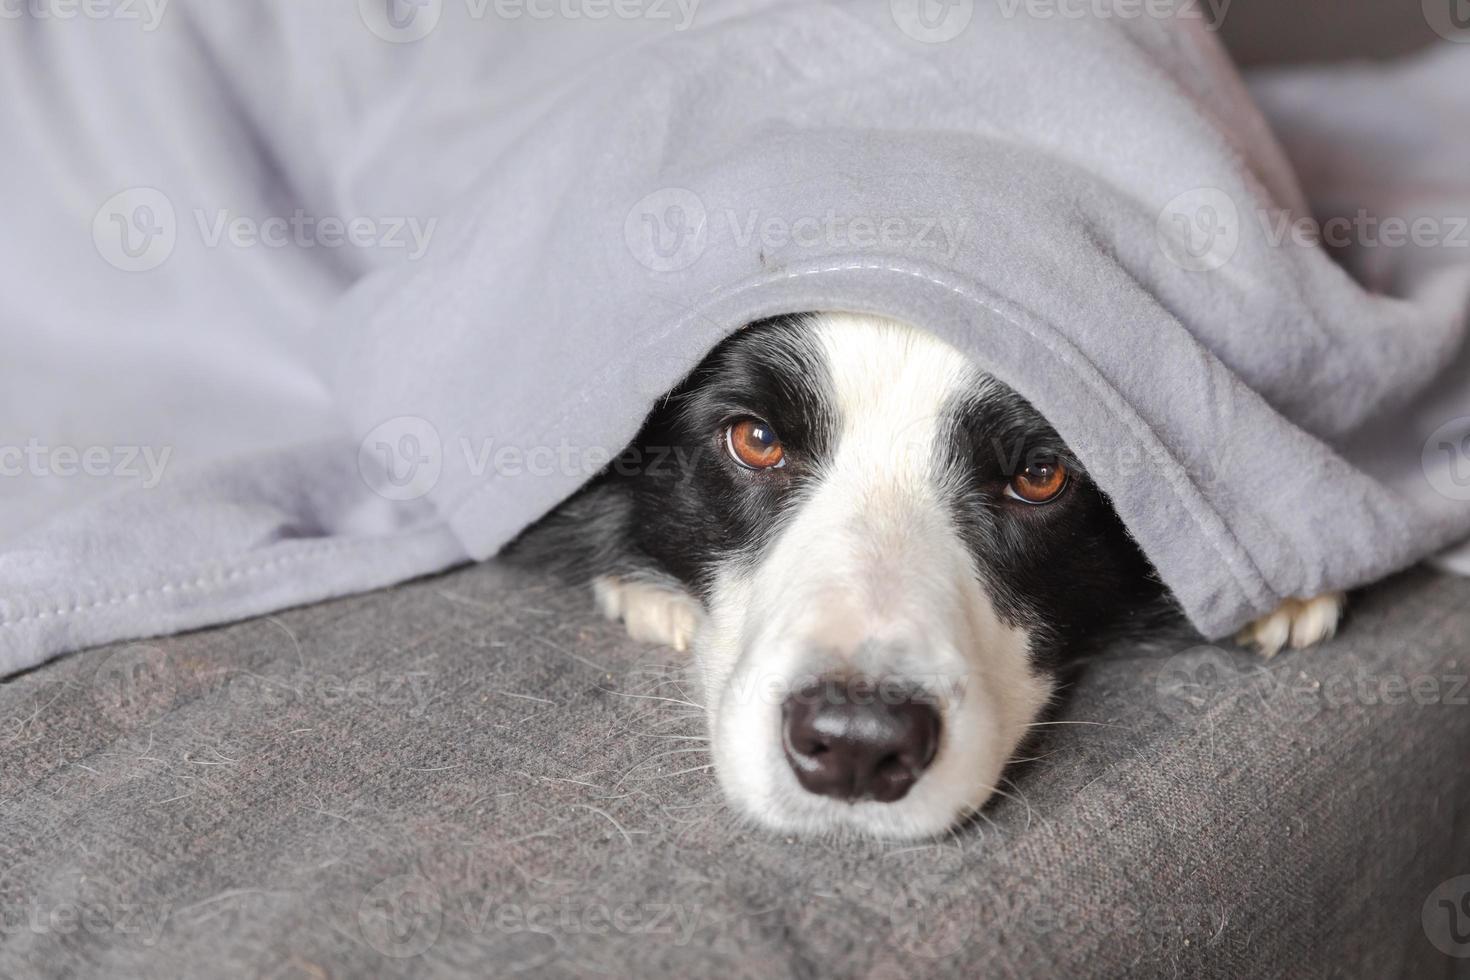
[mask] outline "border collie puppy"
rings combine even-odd
[[[732,803],[764,825],[790,832],[849,830],[895,839],[940,834],[989,800],[1005,765],[1051,699],[1057,671],[1067,660],[1118,634],[1149,636],[1183,623],[1172,598],[1079,461],[1031,405],[938,338],[892,320],[848,314],[807,314],[755,323],[728,338],[653,411],[626,455],[515,544],[511,556],[577,572],[592,581],[597,603],[636,638],[691,651],[702,686],[717,776]],[[1325,639],[1337,626],[1340,596],[1294,604],[1252,628],[1250,639],[1268,653]]]

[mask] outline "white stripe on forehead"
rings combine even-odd
[[[814,321],[816,338],[829,374],[838,429],[837,456],[857,456],[863,464],[909,468],[910,472],[927,473],[932,469],[936,436],[943,430],[944,414],[960,397],[981,392],[988,382],[961,353],[930,333],[895,321],[863,315],[839,313],[822,315]]]

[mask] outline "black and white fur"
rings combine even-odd
[[[621,465],[611,467],[514,546],[513,555],[570,566],[593,581],[598,605],[639,639],[691,650],[702,688],[717,775],[732,803],[764,825],[789,831],[853,830],[887,838],[916,838],[943,832],[991,798],[1003,768],[1052,697],[1058,666],[1120,632],[1146,636],[1179,621],[1173,600],[1078,460],[1029,403],[936,337],[896,321],[853,314],[808,314],[756,323],[728,338],[651,414]],[[911,788],[895,801],[836,799],[804,790],[782,750],[782,699],[813,679],[856,675],[897,680],[933,699],[941,719],[938,751]],[[1329,596],[1263,620],[1251,637],[1269,652],[1330,636],[1341,606]],[[732,458],[724,439],[732,420],[761,418],[777,432],[787,455],[781,468],[753,472]],[[1065,490],[1049,504],[1031,505],[1006,491],[1017,472],[1039,458],[1062,463],[1071,476]]]

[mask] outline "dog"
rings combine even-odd
[[[590,580],[597,604],[637,639],[691,652],[708,719],[715,772],[729,800],[759,824],[785,832],[822,833],[845,830],[892,840],[932,837],[967,819],[993,796],[1003,769],[1052,701],[1063,666],[1121,636],[1151,637],[1183,626],[1180,608],[1078,459],[1031,404],[940,339],[909,325],[871,315],[823,313],[785,316],[749,325],[726,339],[652,412],[622,458],[511,546],[510,555]],[[1266,654],[1325,641],[1338,626],[1341,595],[1290,602],[1241,636]]]

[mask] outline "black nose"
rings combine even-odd
[[[851,801],[868,799],[890,803],[903,797],[932,761],[938,747],[940,719],[935,707],[910,691],[853,679],[829,679],[809,685],[787,698],[783,708],[784,744],[787,759],[802,786],[813,793]]]

